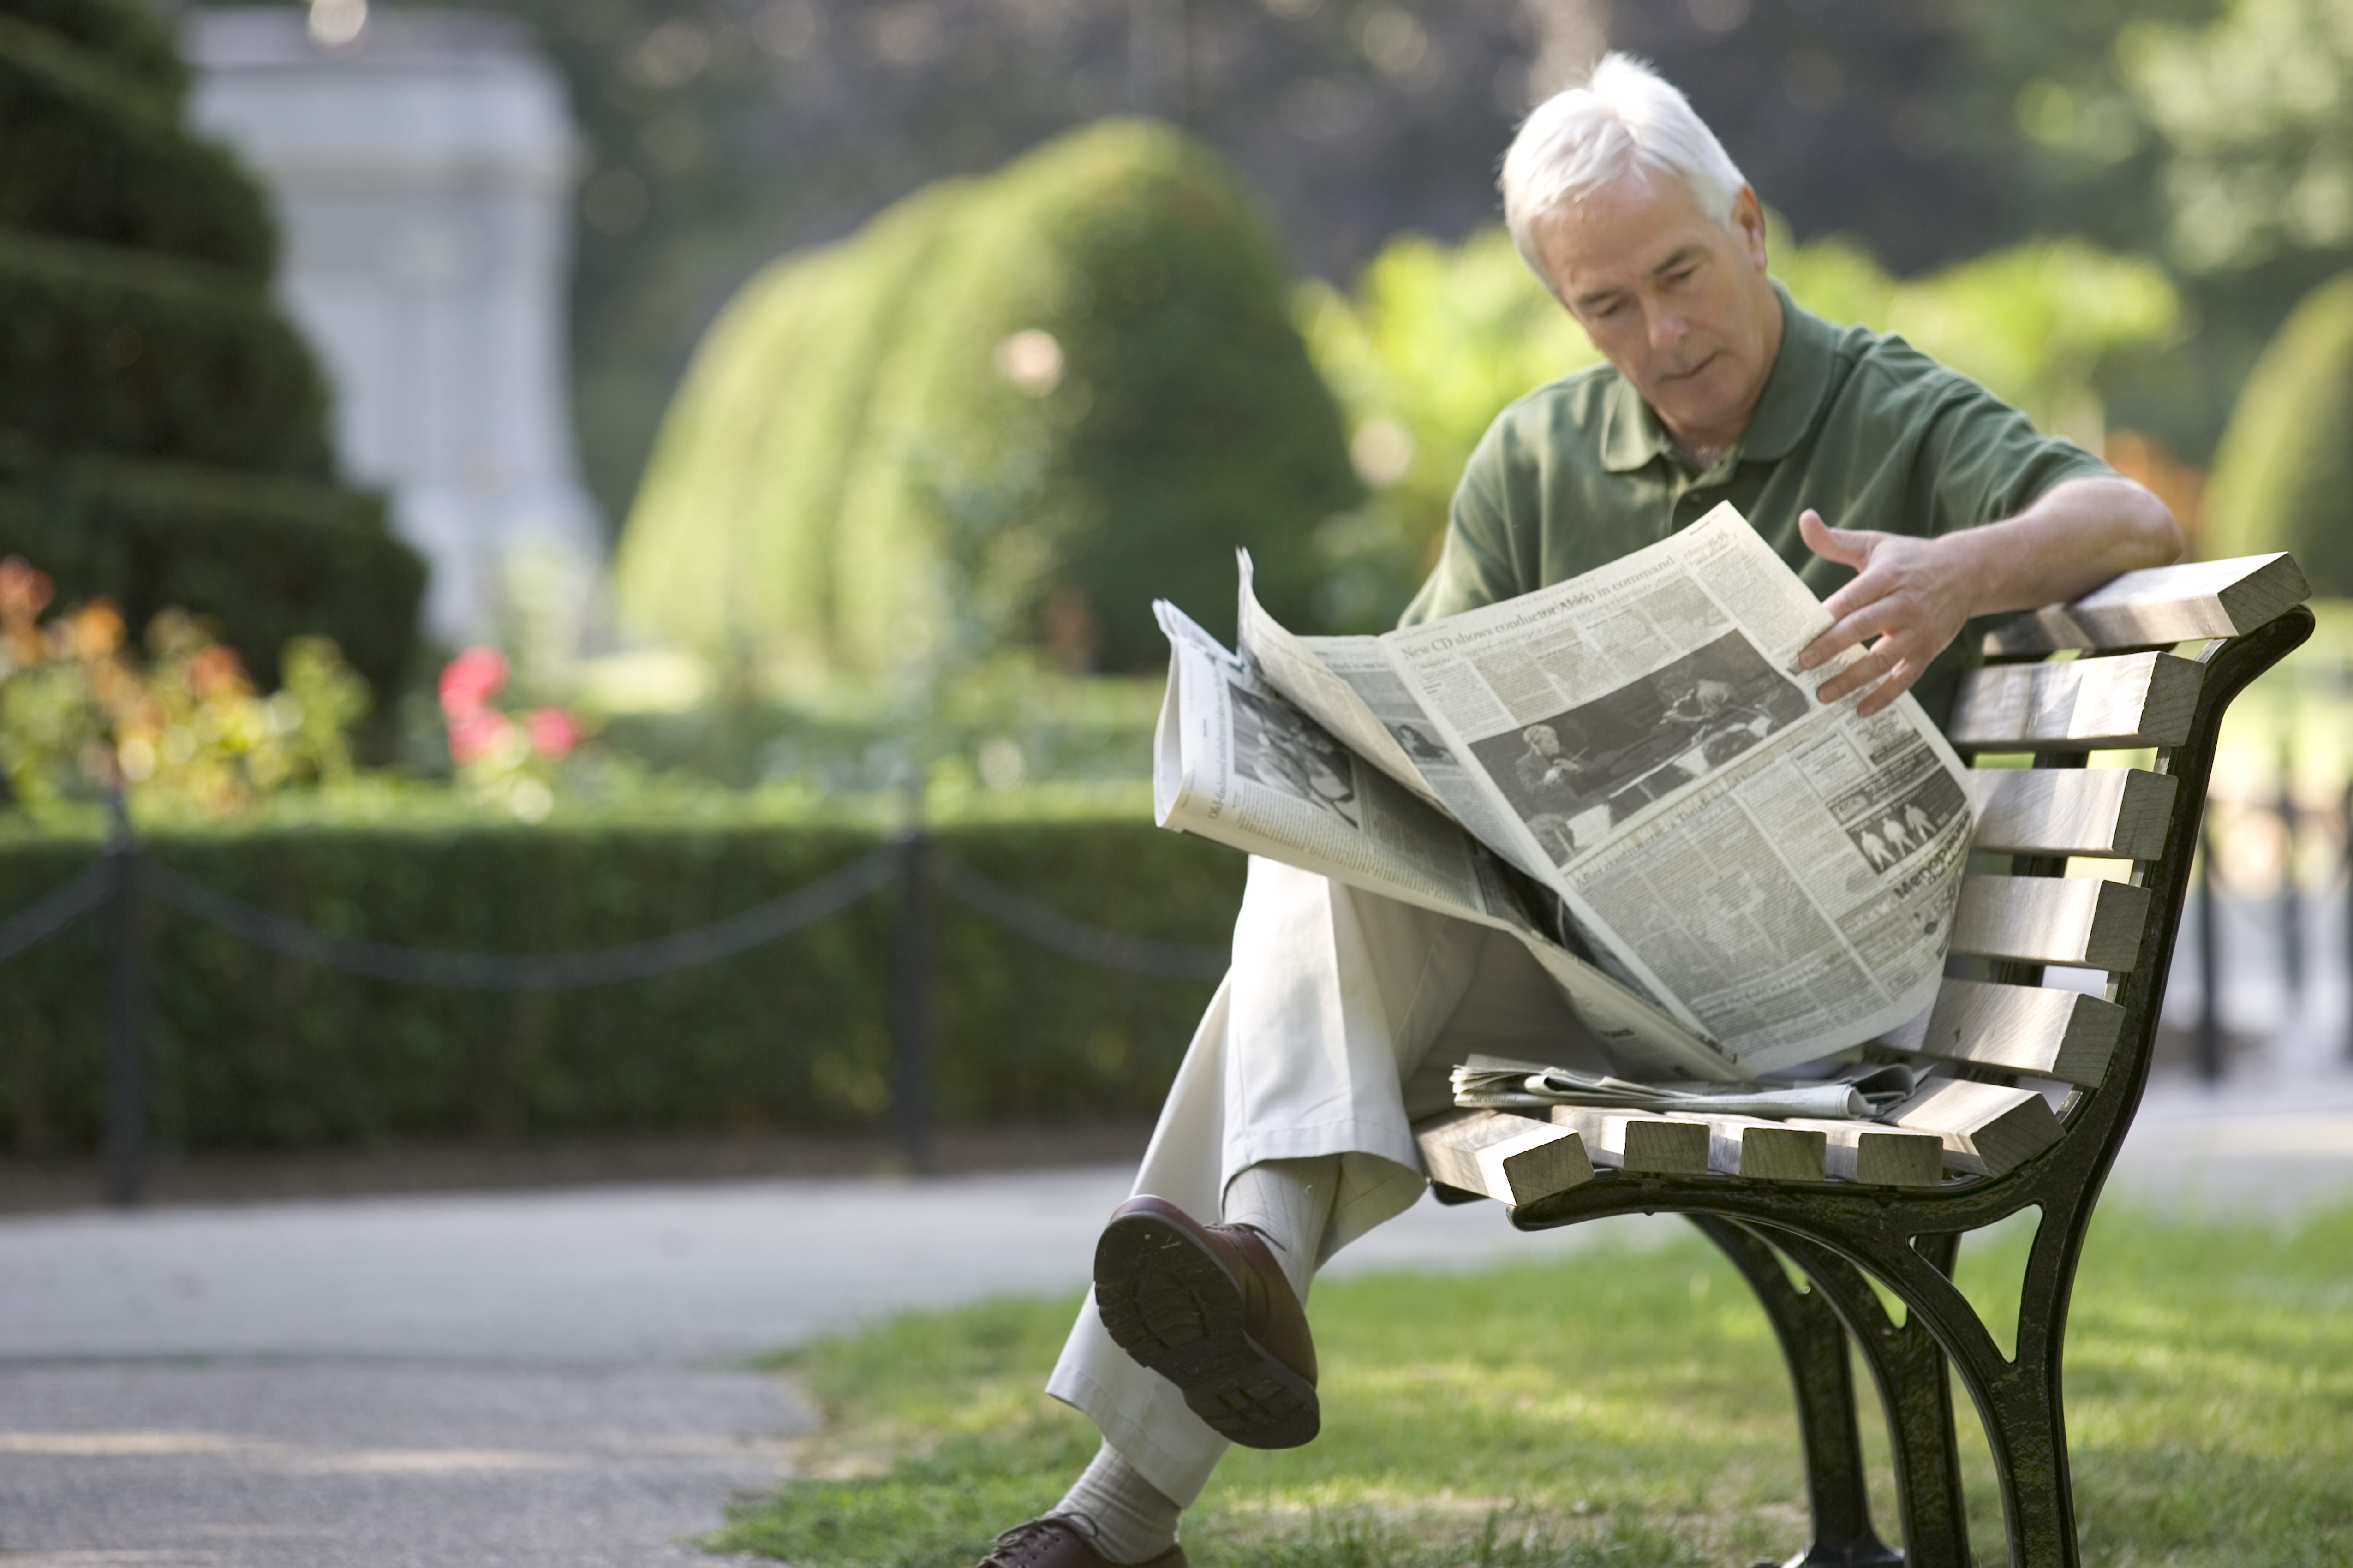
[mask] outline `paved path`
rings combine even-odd
[[[781,1380],[730,1368],[729,1360],[898,1310],[1007,1291],[1077,1289],[1100,1218],[1126,1190],[1126,1171],[1103,1169],[927,1183],[785,1182],[46,1216],[0,1221],[0,1559],[11,1568],[597,1568],[626,1563],[680,1568],[705,1560],[684,1543],[717,1524],[728,1498],[774,1481],[788,1438],[809,1426]],[[2161,1203],[2284,1210],[2353,1194],[2353,1074],[2244,1072],[2218,1095],[2181,1080],[2153,1088],[2111,1188]],[[1449,1211],[1426,1203],[1341,1256],[1335,1272],[1407,1267],[1458,1268],[1584,1244],[1604,1225],[1527,1238],[1511,1231],[1493,1205]],[[1624,1235],[1672,1229],[1664,1219],[1603,1222]]]
[[[710,1560],[683,1542],[714,1527],[731,1493],[765,1490],[779,1473],[779,1442],[807,1426],[776,1378],[665,1369],[553,1371],[394,1363],[17,1363],[0,1370],[0,1560],[13,1568],[689,1568]]]

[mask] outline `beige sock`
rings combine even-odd
[[[1339,1155],[1264,1162],[1238,1172],[1225,1189],[1221,1216],[1225,1223],[1250,1225],[1265,1236],[1299,1299],[1305,1301],[1326,1226],[1333,1212],[1341,1167]]]
[[[1151,1486],[1107,1441],[1050,1515],[1068,1518],[1087,1536],[1097,1552],[1114,1563],[1136,1564],[1164,1554],[1176,1544],[1180,1508]]]

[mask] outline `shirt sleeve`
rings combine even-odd
[[[2109,466],[2073,442],[2039,433],[2025,415],[1966,377],[1936,364],[1901,342],[1888,345],[1887,359],[1915,362],[1905,368],[1922,405],[1915,414],[1924,426],[1915,468],[1924,493],[1915,515],[1924,517],[1928,533],[1937,535],[2012,518],[2056,485],[2072,479],[2116,477]]]
[[[1499,419],[1475,448],[1453,496],[1438,563],[1401,616],[1399,626],[1415,626],[1513,597],[1525,590],[1512,563],[1504,426]]]

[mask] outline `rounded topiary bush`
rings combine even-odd
[[[2199,538],[2200,554],[2211,559],[2284,550],[2292,552],[2317,595],[2353,596],[2353,273],[2319,287],[2295,309],[2259,360],[2243,390],[2220,447]]]
[[[1303,621],[1316,564],[1314,526],[1357,499],[1339,414],[1287,315],[1287,277],[1268,226],[1217,155],[1164,126],[1109,121],[1048,144],[987,179],[935,185],[885,213],[843,244],[784,259],[747,285],[708,335],[670,415],[622,542],[616,579],[623,616],[640,629],[694,647],[831,674],[870,674],[1002,641],[1044,641],[1071,665],[1143,669],[1166,657],[1149,606],[1160,595],[1230,629],[1236,546],[1253,552],[1261,595],[1279,616]]]
[[[343,488],[333,475],[327,386],[313,358],[268,291],[277,240],[261,194],[226,152],[189,133],[182,119],[187,76],[169,26],[145,0],[0,0],[0,554],[21,553],[52,574],[66,600],[110,595],[137,622],[174,605],[213,618],[268,682],[289,637],[319,633],[336,638],[380,692],[398,682],[412,640],[424,563],[387,531],[381,498]]]

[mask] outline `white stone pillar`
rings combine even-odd
[[[198,11],[186,16],[188,54],[197,71],[194,120],[241,154],[272,195],[283,236],[280,292],[322,359],[337,397],[334,428],[346,473],[391,492],[396,529],[430,561],[427,631],[453,644],[490,637],[511,600],[565,606],[574,642],[602,578],[604,534],[579,476],[571,430],[565,343],[572,198],[581,158],[563,86],[517,24],[478,14],[376,11],[355,34],[332,46],[315,40],[301,9]]]

